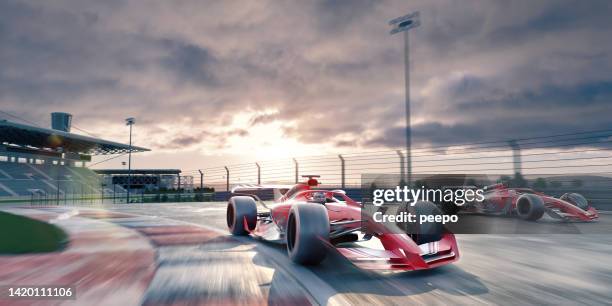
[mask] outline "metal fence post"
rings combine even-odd
[[[293,159],[295,166],[295,182],[297,185],[298,181],[299,171],[299,166],[298,162],[296,158],[293,158]]]
[[[513,152],[513,158],[514,172],[515,178],[521,175],[522,170],[521,161],[521,151],[520,147],[516,141],[515,140],[511,140],[508,142]]]
[[[226,191],[230,192],[228,191],[230,191],[229,185],[230,187],[230,174],[229,170],[227,166],[224,166],[224,167],[226,171]]]
[[[338,155],[338,156],[341,162],[341,188],[344,189],[345,187],[345,160],[341,154]]]
[[[261,183],[261,168],[258,162],[255,163],[257,167],[257,184],[260,185]]]
[[[58,173],[56,184],[57,191],[56,196],[56,205],[59,205],[60,191],[60,186],[59,175]]]
[[[177,174],[178,180],[178,189],[177,187],[178,195],[178,200],[180,203],[181,199],[181,179],[180,174]]]
[[[157,202],[161,202],[161,189],[160,191],[161,185],[161,174],[158,174],[157,177],[157,195],[156,200]]]
[[[402,152],[399,150],[397,150],[396,153],[398,154],[400,161],[400,185],[402,181],[406,182],[405,179],[406,179],[405,174],[404,156]]]

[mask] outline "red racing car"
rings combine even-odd
[[[565,193],[561,197],[556,198],[528,188],[509,188],[503,184],[497,184],[485,187],[484,200],[467,205],[461,208],[462,211],[473,212],[496,215],[515,215],[523,219],[535,221],[539,219],[546,213],[553,218],[565,221],[592,221],[598,219],[598,212],[583,196],[577,193]]]
[[[326,190],[318,188],[317,176],[303,176],[308,178],[307,182],[289,186],[261,186],[237,187],[232,190],[233,195],[228,202],[226,215],[229,231],[234,235],[249,235],[268,241],[286,244],[287,252],[291,260],[297,263],[307,265],[315,265],[324,260],[329,248],[334,249],[359,267],[369,269],[417,270],[433,268],[452,263],[460,258],[455,236],[451,233],[441,231],[433,234],[411,234],[394,232],[382,227],[387,226],[362,217],[362,205],[349,197],[341,190]],[[264,203],[257,194],[265,190],[272,190],[276,198],[273,203]],[[418,202],[416,208],[434,209],[439,211],[435,204],[428,202]],[[364,223],[371,231],[366,232],[363,227]]]

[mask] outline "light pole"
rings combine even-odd
[[[129,127],[129,141],[128,162],[128,171],[127,194],[126,203],[129,204],[130,202],[131,179],[131,164],[132,142],[132,127],[135,123],[135,119],[132,117],[125,119],[126,125],[130,126]]]
[[[411,134],[410,111],[410,83],[409,72],[410,68],[409,61],[409,34],[408,30],[419,26],[420,24],[419,11],[407,15],[393,19],[388,23],[393,27],[390,33],[392,35],[397,33],[404,32],[405,78],[405,100],[406,122],[406,147],[407,151],[406,156],[406,184],[410,186],[412,173],[411,168]]]

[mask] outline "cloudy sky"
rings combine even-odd
[[[418,147],[612,128],[612,6],[609,1],[205,1],[74,0],[22,1],[0,0],[0,109],[48,127],[51,111],[65,111],[74,114],[74,125],[95,135],[126,143],[128,134],[122,119],[136,116],[135,144],[153,149],[137,159],[136,167],[175,167],[191,169],[232,161],[401,147],[403,143],[403,53],[401,36],[389,36],[388,20],[411,11],[421,11],[422,25],[411,32],[412,86],[414,141]],[[103,166],[116,168],[118,160]]]

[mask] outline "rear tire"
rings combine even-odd
[[[540,197],[536,195],[532,194],[522,194],[518,199],[516,205],[516,212],[519,217],[524,220],[534,221],[540,219],[543,215],[545,211],[544,203]]]
[[[444,214],[449,215],[457,215],[460,210],[462,206],[456,205],[454,202],[450,201],[444,201],[440,203],[439,207]]]
[[[329,241],[329,234],[330,230],[329,219],[326,207],[323,205],[309,203],[311,204],[296,204],[292,206],[287,223],[287,231],[286,235],[288,255],[292,261],[304,265],[314,265],[318,264],[325,259],[327,251],[326,243]]]
[[[413,206],[406,204],[402,204],[398,211],[399,212],[404,212],[414,214],[415,216],[416,223],[404,223],[397,225],[407,233],[417,245],[441,240],[444,230],[443,224],[438,222],[424,222],[423,224],[419,224],[420,215],[443,215],[443,214],[439,207],[430,201],[419,201]]]
[[[232,235],[241,236],[246,235],[250,232],[244,227],[244,220],[246,219],[249,231],[255,229],[257,220],[257,206],[255,201],[253,198],[246,196],[234,196],[229,199],[226,214],[227,227]]]

